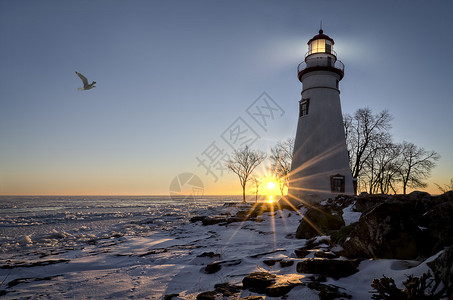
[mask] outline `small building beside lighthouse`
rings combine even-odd
[[[316,203],[328,198],[334,197],[340,194],[354,194],[353,184],[346,143],[340,99],[340,93],[339,84],[344,75],[344,64],[339,61],[333,48],[334,40],[323,33],[322,28],[318,34],[308,41],[308,51],[303,62],[298,67],[298,78],[302,84],[301,98],[299,102],[299,112],[289,184],[289,190],[288,195],[292,202]]]

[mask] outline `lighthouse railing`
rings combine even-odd
[[[313,58],[308,58],[304,61],[298,65],[298,73],[299,73],[309,68],[314,68],[318,67],[327,68],[333,68],[338,70],[342,72],[343,74],[344,70],[344,64],[339,60],[335,60],[329,57],[315,57]]]

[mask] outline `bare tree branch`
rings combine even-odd
[[[369,164],[376,152],[390,137],[388,132],[391,127],[391,123],[392,117],[387,110],[384,110],[378,114],[374,115],[369,107],[358,109],[353,116],[345,114],[343,118],[344,122],[345,133],[351,169],[353,178],[360,178],[367,163]]]
[[[252,178],[250,177],[254,170],[266,157],[265,153],[261,151],[255,150],[251,150],[247,145],[246,147],[233,151],[230,159],[226,163],[226,167],[238,175],[242,189],[243,195],[243,202],[245,202],[245,191],[247,182]]]
[[[421,147],[418,147],[412,143],[404,141],[401,146],[401,150],[402,160],[399,172],[403,187],[403,192],[405,195],[408,187],[412,188],[423,187],[427,185],[423,180],[429,177],[431,170],[435,167],[436,163],[435,162],[440,159],[440,155],[434,151],[428,151]]]
[[[283,197],[285,187],[288,187],[289,181],[289,175],[292,161],[294,145],[294,139],[290,138],[282,142],[278,142],[271,150],[271,154],[269,157],[271,164],[271,173],[278,179],[279,183],[279,188]]]

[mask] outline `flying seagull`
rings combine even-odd
[[[91,84],[89,84],[87,78],[81,74],[77,72],[75,72],[82,81],[83,83],[83,88],[79,88],[77,89],[81,91],[83,90],[87,90],[91,89],[95,87],[96,82],[93,81]]]

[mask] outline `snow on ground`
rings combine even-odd
[[[293,238],[301,217],[298,213],[285,210],[262,214],[262,222],[250,221],[218,225],[202,226],[201,222],[191,223],[188,218],[197,214],[216,215],[220,213],[234,215],[238,207],[218,207],[185,214],[185,216],[168,214],[162,219],[129,218],[102,230],[90,230],[83,228],[69,232],[55,230],[39,238],[32,235],[31,242],[26,239],[13,251],[5,251],[0,260],[0,291],[8,298],[46,298],[51,299],[74,298],[110,299],[115,298],[161,299],[165,294],[179,294],[178,299],[195,299],[198,293],[213,290],[216,283],[241,284],[243,278],[252,272],[265,271],[276,274],[296,274],[297,261],[304,260],[295,257],[294,250],[305,245],[305,241]],[[394,277],[396,282],[400,282],[410,274],[420,275],[428,270],[426,263],[408,262],[392,260],[367,260],[360,264],[360,272],[348,277],[337,280],[329,279],[326,283],[341,287],[355,299],[369,299],[372,279],[387,276]],[[286,299],[318,299],[318,293],[305,286],[298,286],[289,292]],[[283,259],[295,261],[294,265],[282,268],[279,264],[268,266],[262,262],[266,259]],[[222,261],[220,270],[212,275],[204,272],[206,265],[215,261]],[[355,221],[359,216],[348,207],[345,211],[347,222]],[[211,257],[201,255],[208,252],[220,255]],[[243,291],[241,297],[255,294],[248,291]],[[269,297],[265,299],[279,299]]]
[[[360,217],[362,213],[354,211],[354,209],[355,203],[354,203],[343,209],[343,214],[342,216],[346,226],[347,226],[353,223],[358,222]]]

